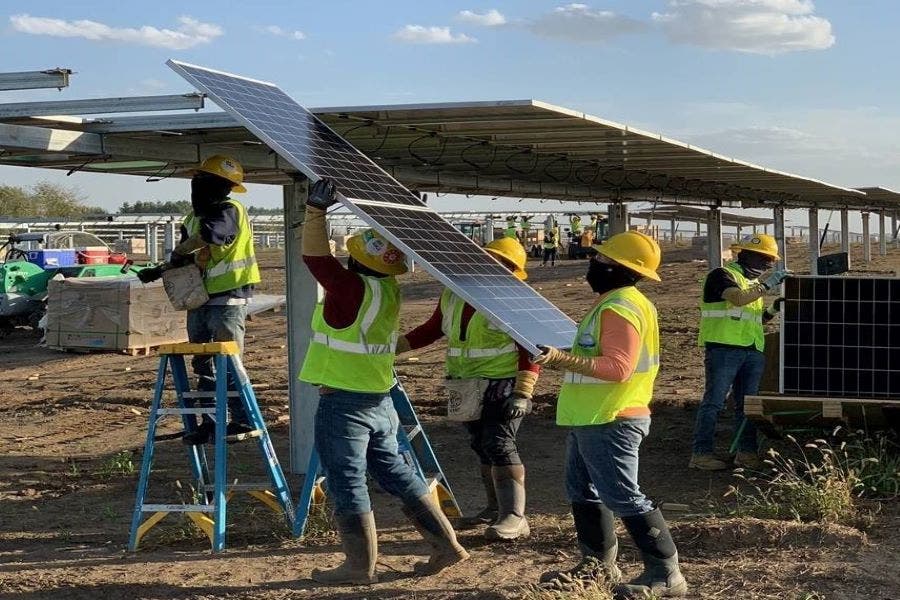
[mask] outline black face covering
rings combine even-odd
[[[746,277],[750,279],[754,279],[758,277],[763,273],[771,268],[774,261],[768,256],[755,252],[747,250],[743,250],[738,253],[737,262],[742,268]]]
[[[196,215],[202,215],[208,212],[212,208],[225,201],[234,184],[232,182],[217,176],[205,174],[199,174],[191,179],[191,201],[193,210]]]
[[[591,259],[589,262],[589,267],[586,278],[590,286],[595,293],[601,294],[614,289],[633,285],[639,280],[641,276],[622,266],[604,263]]]
[[[348,269],[353,272],[357,273],[364,276],[382,278],[387,277],[387,275],[373,270],[365,266],[351,256],[348,259]]]

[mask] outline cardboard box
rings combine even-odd
[[[135,277],[99,277],[95,278],[75,278],[51,280],[48,286],[48,304],[46,340],[48,346],[61,349],[84,349],[133,350],[168,343],[179,343],[187,340],[185,312],[175,310],[168,300],[161,282],[143,284]]]

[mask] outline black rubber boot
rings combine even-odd
[[[510,465],[506,466],[494,466],[492,470],[498,505],[498,516],[497,521],[485,530],[485,537],[490,540],[513,540],[528,537],[530,533],[530,528],[525,515],[526,494],[525,489],[525,470],[523,465]]]
[[[314,569],[311,576],[314,581],[324,584],[346,585],[378,583],[375,569],[378,551],[377,544],[377,536],[374,515],[371,511],[360,515],[348,515],[336,517],[342,545],[346,558],[344,563],[333,569]]]
[[[541,576],[540,581],[543,587],[562,590],[574,587],[583,587],[593,584],[601,585],[618,583],[621,579],[621,572],[616,564],[618,544],[615,528],[615,516],[605,505],[592,503],[572,503],[572,509],[579,546],[583,556],[582,560],[574,567],[565,571],[550,571]]]
[[[491,465],[481,465],[481,478],[487,500],[487,506],[475,515],[460,518],[457,523],[457,529],[462,530],[466,530],[475,528],[481,525],[489,525],[495,522],[498,516],[498,506]]]
[[[405,505],[402,510],[411,521],[417,530],[433,549],[427,561],[419,561],[414,566],[415,573],[421,576],[435,574],[452,565],[469,558],[469,554],[457,541],[455,533],[450,523],[430,494],[426,494],[418,498],[412,503]]]
[[[615,587],[614,594],[615,600],[625,600],[634,598],[681,597],[687,594],[687,584],[679,568],[677,550],[668,527],[660,510],[656,509],[647,513],[622,519],[625,525],[641,554],[644,564],[644,572],[629,583]]]

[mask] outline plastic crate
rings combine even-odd
[[[74,249],[43,249],[41,250],[31,250],[27,251],[27,261],[37,265],[44,269],[69,266],[73,266],[78,264],[77,253]]]

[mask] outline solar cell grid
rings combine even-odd
[[[522,346],[536,354],[538,344],[569,348],[575,337],[575,324],[565,314],[522,282],[444,219],[426,207],[422,201],[274,85],[169,60],[169,65],[233,116],[295,167],[313,180],[325,177],[333,180],[347,207],[394,242],[438,279],[514,337]]]
[[[851,278],[839,277],[799,277],[785,280],[785,302],[782,326],[782,391],[788,394],[836,397],[883,398],[900,399],[900,279]]]

